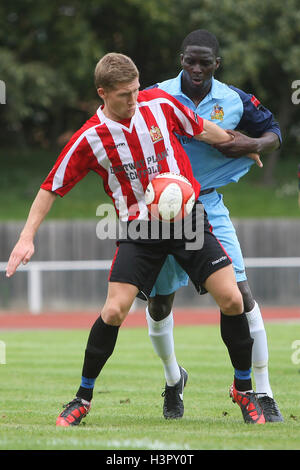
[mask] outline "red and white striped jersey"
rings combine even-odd
[[[102,177],[105,191],[112,199],[119,218],[124,221],[138,218],[148,220],[148,215],[144,194],[148,183],[157,175],[164,172],[172,172],[183,175],[192,183],[197,198],[200,191],[200,185],[193,177],[191,165],[189,159],[175,134],[189,136],[199,135],[203,130],[203,120],[195,115],[191,110],[180,103],[174,98],[162,90],[156,88],[139,92],[135,114],[131,119],[117,122],[106,117],[102,111],[102,107],[75,133],[61,153],[51,171],[41,186],[43,189],[51,191],[63,196],[90,171],[94,171]]]

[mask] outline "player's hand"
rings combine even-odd
[[[256,153],[250,153],[245,156],[255,161],[257,165],[261,168],[263,167],[263,164],[260,158],[260,155]]]
[[[34,245],[32,240],[20,238],[16,245],[11,253],[6,269],[6,276],[11,277],[16,271],[18,267],[21,263],[25,265],[29,262],[31,258],[34,253]]]
[[[254,160],[259,167],[263,167],[263,164],[258,153],[255,150],[255,139],[245,135],[243,133],[233,130],[225,130],[232,138],[230,141],[219,144],[212,145],[225,156],[229,158],[238,158],[244,156],[246,156]]]
[[[232,138],[231,140],[219,144],[215,144],[212,146],[226,156],[232,158],[244,156],[250,153],[256,153],[257,149],[255,147],[256,140],[240,132],[233,130],[225,130]]]

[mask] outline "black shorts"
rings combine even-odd
[[[205,214],[203,226],[204,230],[203,245],[201,249],[187,249],[186,239],[171,239],[145,243],[140,243],[129,240],[123,241],[119,241],[116,253],[114,258],[109,276],[109,281],[133,284],[139,289],[138,297],[145,299],[149,297],[158,275],[162,267],[167,256],[171,253],[178,263],[186,272],[193,283],[197,291],[202,294],[207,292],[203,286],[206,280],[211,274],[224,267],[231,264],[231,260],[220,243],[212,233],[212,229]]]

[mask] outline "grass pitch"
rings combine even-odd
[[[79,384],[83,354],[88,334],[87,330],[7,331],[0,332],[0,340],[6,343],[6,364],[0,365],[1,400],[0,421],[0,450],[69,450],[140,449],[221,450],[272,449],[285,450],[300,449],[300,433],[299,366],[291,359],[299,357],[292,348],[293,341],[300,339],[299,325],[294,324],[267,324],[270,356],[270,375],[273,392],[285,419],[285,423],[269,423],[265,425],[244,425],[239,407],[231,402],[228,396],[228,389],[232,379],[232,368],[217,326],[177,327],[175,333],[177,360],[189,371],[189,379],[185,391],[185,414],[183,420],[167,421],[162,417],[162,399],[160,395],[164,387],[164,380],[162,368],[152,349],[145,328],[127,329],[121,328],[115,352],[106,365],[97,381],[91,412],[79,427],[55,428],[55,421],[63,405],[73,398]]]

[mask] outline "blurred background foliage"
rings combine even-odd
[[[222,64],[215,77],[255,94],[262,103],[273,111],[281,126],[284,142],[281,149],[265,159],[265,166],[261,179],[264,185],[275,185],[279,162],[289,160],[296,169],[300,147],[300,106],[292,103],[292,83],[300,78],[300,15],[299,0],[269,0],[265,2],[258,0],[201,0],[88,0],[84,2],[77,0],[11,0],[0,4],[0,79],[6,84],[6,104],[0,106],[1,169],[5,168],[8,159],[33,149],[43,150],[54,155],[49,168],[67,139],[94,111],[99,104],[93,81],[94,67],[100,57],[108,51],[122,52],[132,57],[141,71],[141,87],[175,76],[180,70],[180,47],[184,36],[194,29],[203,28],[215,33],[219,40]]]

